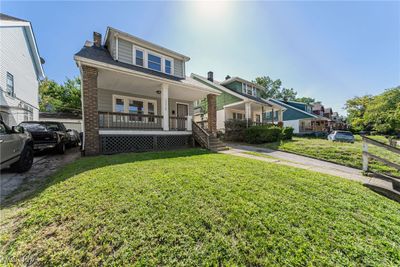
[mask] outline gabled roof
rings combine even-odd
[[[189,57],[171,50],[167,48],[161,46],[150,42],[130,34],[119,30],[112,27],[108,26],[106,31],[106,35],[104,39],[104,44],[106,44],[111,32],[115,33],[119,36],[124,37],[129,40],[143,47],[148,49],[153,50],[156,52],[164,53],[164,54],[179,58],[185,61],[185,62],[190,60],[190,58]]]
[[[225,80],[219,83],[222,85],[226,85],[231,83],[235,81],[239,81],[238,82],[250,84],[255,87],[261,90],[264,90],[265,88],[259,85],[252,82],[246,80],[236,76]]]
[[[42,64],[42,60],[39,54],[39,51],[36,42],[35,36],[32,27],[31,23],[28,21],[7,15],[2,13],[0,13],[0,27],[23,27],[25,31],[31,51],[32,57],[36,70],[37,75],[40,80],[45,78],[45,76]]]
[[[200,80],[204,83],[219,90],[223,92],[226,92],[241,99],[246,100],[251,100],[259,103],[265,105],[273,107],[272,106],[276,103],[271,103],[270,101],[257,97],[245,94],[241,92],[238,92],[229,88],[221,85],[224,83],[220,83],[214,80],[213,82],[209,81],[207,78],[197,74],[192,73],[190,77]]]
[[[122,68],[128,71],[136,74],[138,73],[142,73],[146,75],[151,75],[160,78],[169,80],[173,82],[176,82],[183,86],[187,86],[194,87],[213,94],[219,95],[220,92],[205,85],[200,82],[195,80],[190,77],[182,78],[138,66],[121,62],[114,60],[109,52],[106,48],[102,47],[98,47],[94,46],[88,47],[84,46],[79,52],[75,54],[74,59],[78,62],[82,62],[85,64],[98,66],[99,65],[106,68],[120,69]]]
[[[315,114],[307,112],[292,106],[280,100],[269,98],[269,100],[288,109],[291,109],[304,114],[305,115],[315,118],[325,118],[320,116],[319,116]]]
[[[97,47],[94,45],[90,47],[84,46],[79,52],[75,54],[75,58],[77,61],[77,57],[85,58],[99,62],[125,68],[132,70],[141,72],[153,75],[158,77],[176,81],[179,81],[185,79],[171,75],[146,68],[139,66],[121,62],[114,60],[109,52],[106,48],[102,47]]]

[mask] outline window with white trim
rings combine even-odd
[[[172,65],[170,60],[165,59],[165,73],[170,74],[172,74],[171,69],[172,71],[171,67],[172,69]]]
[[[8,72],[7,71],[6,83],[7,93],[12,96],[15,96],[14,89],[14,78],[12,74]]]
[[[161,57],[154,55],[150,53],[148,53],[148,68],[151,69],[158,71],[160,71],[162,70],[161,65]]]
[[[246,84],[247,83],[242,83],[242,93],[249,94],[247,95],[255,96],[257,95],[256,91],[256,87]]]
[[[135,61],[136,65],[141,66],[143,67],[144,65],[144,52],[141,50],[136,49],[135,56]]]
[[[234,112],[233,115],[233,119],[238,120],[243,120],[244,118],[244,114],[240,113],[238,113]]]
[[[121,96],[113,95],[113,104],[114,112],[128,113],[132,114],[157,115],[157,101],[155,100],[145,99],[133,97],[125,96]],[[142,117],[136,116],[131,116],[128,120],[143,121]],[[149,122],[154,122],[154,117],[150,117],[146,120]]]

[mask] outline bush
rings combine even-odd
[[[245,134],[245,138],[246,142],[253,144],[265,143],[270,142],[275,142],[279,140],[280,140],[282,134],[282,130],[280,127],[274,126],[254,126],[247,129],[246,128]]]
[[[282,140],[291,140],[293,136],[294,128],[292,127],[283,127],[282,130],[282,137],[281,135]]]
[[[245,120],[234,120],[233,119],[225,121],[225,131],[224,140],[229,141],[234,141],[241,142],[245,141],[245,133],[247,126],[247,121]],[[249,124],[251,124],[251,121],[249,121]]]

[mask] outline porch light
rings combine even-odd
[[[157,94],[161,94],[161,90],[157,90],[156,92]]]

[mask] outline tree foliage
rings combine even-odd
[[[261,97],[264,98],[270,98],[281,99],[287,101],[294,101],[294,100],[310,104],[316,100],[308,97],[297,98],[297,92],[292,88],[288,88],[282,87],[282,83],[280,79],[274,80],[272,79],[268,76],[263,76],[261,77],[257,77],[253,82],[265,88],[265,90],[261,92]],[[308,100],[313,100],[311,101]],[[309,101],[307,102],[304,101]]]
[[[360,97],[355,97],[347,101],[345,107],[348,114],[348,121],[353,129],[356,131],[368,130],[373,130],[382,133],[392,134],[390,133],[400,132],[400,86],[385,90],[382,94],[375,96],[368,95]]]
[[[39,104],[40,111],[57,112],[77,112],[81,111],[81,91],[80,86],[81,82],[79,78],[77,77],[73,79],[68,78],[62,86],[56,82],[52,80],[47,79],[41,82],[39,89],[39,95],[40,99]]]
[[[314,98],[308,97],[299,97],[301,98],[296,98],[296,101],[299,102],[305,103],[309,105],[315,102],[316,102]]]

